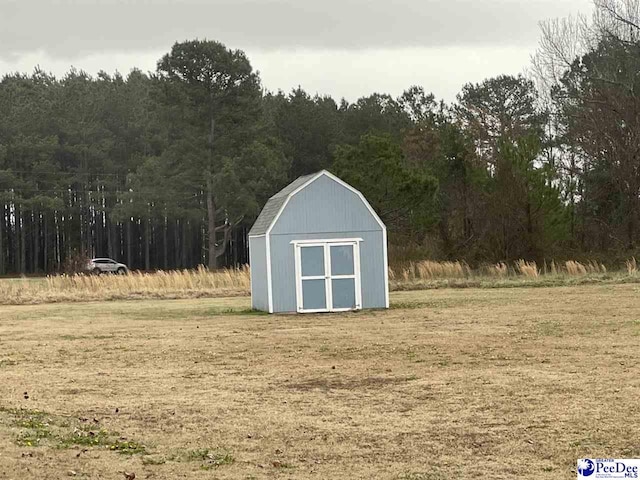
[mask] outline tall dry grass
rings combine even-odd
[[[250,293],[250,267],[210,271],[202,266],[195,270],[187,270],[150,273],[134,272],[128,275],[69,275],[51,276],[44,279],[25,279],[0,281],[0,304],[20,304],[71,301],[82,301],[151,298],[188,298],[245,295]]]
[[[418,280],[449,278],[463,278],[468,277],[471,273],[471,269],[467,263],[458,261],[454,262],[441,262],[426,260],[418,262],[411,262],[401,270],[400,278],[407,282]],[[397,278],[396,274],[392,273],[391,279]]]
[[[506,263],[500,262],[492,265],[485,266],[483,270],[490,276],[497,277],[505,277],[509,274],[509,269]]]
[[[638,270],[637,263],[635,257],[632,257],[632,258],[626,261],[626,268],[629,275],[636,275]]]
[[[48,289],[53,290],[76,291],[90,291],[99,290],[105,292],[124,293],[140,291],[153,292],[178,291],[211,291],[235,289],[246,290],[250,287],[250,272],[248,267],[237,269],[228,269],[217,271],[210,271],[203,267],[199,267],[195,270],[187,270],[150,273],[134,272],[128,275],[64,275],[47,277],[46,281]]]
[[[520,275],[527,277],[531,277],[535,278],[539,276],[539,271],[536,262],[529,262],[522,259],[515,262],[515,267],[516,271],[520,273]]]
[[[536,262],[521,259],[509,264],[503,262],[481,266],[476,269],[472,269],[464,262],[437,262],[433,261],[411,262],[406,266],[389,270],[390,280],[395,284],[424,282],[432,280],[447,279],[474,279],[487,277],[488,282],[491,278],[500,279],[523,277],[530,279],[552,276],[573,276],[606,275],[608,271],[605,265],[595,260],[581,261],[569,260],[559,264],[554,261],[549,263],[545,262],[543,266],[539,267]],[[625,266],[626,272],[630,275],[636,275],[638,268],[635,257],[626,262]],[[622,274],[624,270],[621,270],[617,273]]]
[[[226,270],[214,271],[201,267],[194,270],[188,270],[147,273],[135,272],[125,276],[109,275],[69,275],[53,276],[42,279],[30,279],[0,280],[0,305],[84,301],[95,301],[148,298],[169,299],[249,295],[250,291],[250,267]],[[524,279],[528,282],[539,282],[546,278],[565,278],[585,276],[603,276],[609,273],[603,264],[595,261],[580,262],[572,260],[559,264],[553,261],[540,269],[536,263],[522,259],[510,264],[502,262],[473,269],[465,262],[457,261],[440,262],[427,260],[419,262],[412,262],[398,268],[389,268],[390,288],[399,290],[416,288],[448,286],[499,285],[510,280]],[[627,261],[622,270],[615,272],[616,278],[637,278],[638,266],[634,257]]]
[[[606,267],[602,264],[592,260],[585,263],[581,263],[576,261],[571,260],[564,263],[565,264],[566,273],[570,275],[583,275],[597,273],[607,273]]]

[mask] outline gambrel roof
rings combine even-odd
[[[357,194],[380,225],[384,229],[384,225],[378,216],[360,192],[326,170],[323,170],[316,173],[299,177],[290,184],[270,198],[261,212],[249,233],[250,237],[268,234],[270,229],[276,222],[280,214],[285,207],[289,199],[299,191],[309,185],[322,176],[327,176],[341,185]]]

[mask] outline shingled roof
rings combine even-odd
[[[315,177],[320,177],[325,171],[323,171],[308,175],[302,176],[297,179],[270,198],[261,212],[258,218],[249,232],[249,236],[255,236],[264,235],[276,218],[280,210],[289,197],[300,187],[311,180]]]

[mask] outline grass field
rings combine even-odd
[[[546,288],[492,289],[450,289],[393,293],[391,310],[338,315],[298,316],[268,316],[249,313],[247,297],[208,299],[0,306],[0,478],[18,479],[71,478],[124,479],[123,472],[135,472],[137,479],[378,478],[412,480],[472,479],[481,471],[483,478],[574,479],[577,457],[640,457],[637,428],[640,423],[640,321],[639,284]]]

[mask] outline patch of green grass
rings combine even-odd
[[[117,433],[108,431],[104,429],[94,430],[85,430],[76,428],[73,432],[64,436],[60,436],[56,438],[56,448],[66,449],[79,446],[82,447],[99,447],[114,451],[124,455],[146,454],[146,447],[137,441],[125,440],[117,438]]]
[[[412,310],[419,309],[425,309],[438,310],[447,308],[467,306],[471,304],[478,304],[483,301],[477,298],[472,299],[462,298],[457,298],[455,299],[424,301],[417,300],[413,301],[393,301],[390,305],[390,309]]]
[[[220,449],[211,450],[211,449],[206,448],[204,449],[199,449],[188,451],[185,456],[186,460],[191,461],[199,461],[203,462],[200,467],[202,470],[208,470],[216,468],[220,466],[234,464],[235,459],[230,452]]]
[[[40,415],[35,416],[24,419],[17,421],[15,425],[24,428],[37,430],[44,429],[48,428],[48,424],[44,423],[41,419]]]
[[[256,310],[249,308],[238,308],[229,307],[225,308],[218,308],[208,309],[205,315],[208,316],[233,315],[237,315],[266,316],[270,314],[264,311]]]
[[[85,446],[89,447],[100,446],[108,446],[110,443],[110,438],[109,434],[106,430],[102,429],[96,431],[94,430],[88,430],[76,428],[74,431],[58,438],[57,448],[65,449],[75,446]]]
[[[52,435],[51,431],[47,428],[38,428],[40,429],[29,430],[21,433],[16,437],[15,442],[18,446],[27,447],[35,447],[40,446],[42,440],[50,438]]]
[[[8,414],[18,419],[25,419],[29,417],[41,416],[43,417],[47,415],[43,412],[38,410],[34,410],[22,408],[16,408],[6,407],[0,406],[0,413]]]
[[[562,337],[563,335],[562,327],[560,322],[554,321],[542,321],[537,325],[536,332],[538,335],[545,336]]]
[[[46,445],[58,449],[66,449],[76,447],[105,448],[125,455],[146,454],[146,447],[137,441],[125,440],[116,432],[111,432],[102,428],[98,428],[93,424],[81,423],[66,417],[52,415],[36,410],[20,409],[0,407],[0,413],[8,417],[9,423],[20,429],[15,439],[15,443],[20,446],[35,447]]]
[[[272,464],[275,468],[284,469],[293,469],[296,467],[295,466],[286,462],[276,461],[272,462]]]
[[[71,341],[87,339],[88,338],[90,338],[86,336],[74,335],[61,335],[59,338],[63,340]]]
[[[0,412],[10,416],[12,425],[21,429],[16,437],[15,441],[17,445],[25,447],[36,447],[40,445],[44,439],[49,439],[52,435],[49,421],[45,413],[37,410],[21,409],[16,409],[0,407]]]
[[[193,308],[188,310],[188,315],[193,318],[200,318],[205,319],[209,317],[226,316],[265,316],[269,315],[268,313],[240,306],[236,307],[223,306],[213,307],[201,307]],[[145,310],[136,311],[132,312],[128,310],[114,310],[113,314],[117,314],[122,311],[122,315],[126,315],[132,320],[140,321],[153,320],[179,320],[184,319],[187,312],[181,309],[152,308]]]
[[[142,457],[142,461],[143,465],[160,465],[165,464],[167,461],[166,457],[149,455],[147,456]]]
[[[122,440],[118,439],[110,445],[109,444],[109,449],[125,455],[146,454],[146,447],[142,444],[138,442],[134,441],[126,440]]]
[[[626,273],[613,273],[597,274],[592,274],[576,276],[547,274],[534,277],[515,276],[511,277],[499,277],[479,276],[467,278],[437,279],[429,279],[407,282],[400,280],[392,281],[390,285],[392,291],[405,291],[450,288],[492,288],[549,287],[616,284],[640,283],[640,277],[627,275]]]
[[[398,480],[445,480],[445,476],[444,476],[438,472],[414,472],[401,475]]]
[[[63,335],[58,338],[65,340],[71,341],[82,340],[95,340],[93,339],[102,340],[112,340],[116,338],[115,335],[77,335],[79,336],[71,335]],[[93,349],[89,351],[94,351]]]
[[[401,301],[399,302],[392,302],[390,305],[390,309],[396,309],[409,310],[416,309],[437,308],[441,308],[445,307],[444,302],[432,302],[410,301]]]

